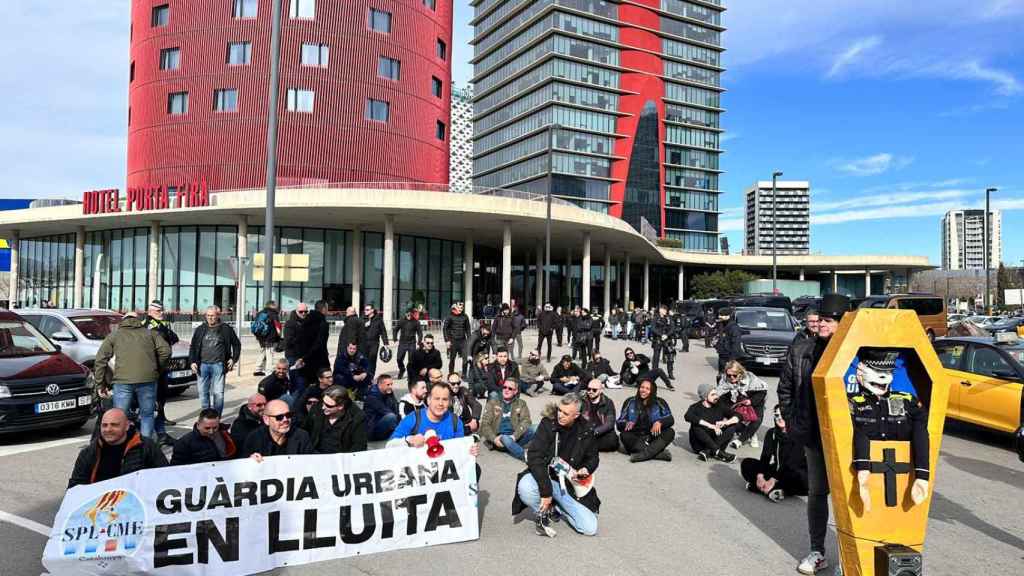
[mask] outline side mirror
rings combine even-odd
[[[56,342],[64,342],[73,341],[76,339],[70,332],[62,330],[52,334],[51,339]]]

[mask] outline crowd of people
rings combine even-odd
[[[373,306],[346,310],[332,364],[328,347],[327,303],[301,304],[284,320],[275,302],[268,302],[249,325],[262,353],[254,374],[261,380],[229,424],[223,417],[225,375],[240,361],[240,338],[212,306],[191,338],[189,362],[198,379],[200,411],[191,431],[177,439],[168,436],[159,391],[172,344],[179,339],[162,316],[161,302],[153,301],[144,315],[130,313],[101,346],[93,368],[104,406],[93,441],[78,455],[68,486],[97,482],[147,468],[283,455],[350,453],[367,450],[370,444],[421,447],[432,434],[443,440],[470,436],[487,448],[524,462],[525,468],[517,480],[514,510],[533,509],[536,533],[551,537],[560,518],[580,534],[596,534],[600,502],[592,483],[602,453],[621,452],[634,464],[652,460],[671,461],[676,422],[670,403],[659,394],[659,385],[674,391],[674,359],[681,339],[687,351],[691,321],[661,305],[656,311],[611,309],[607,317],[587,309],[542,307],[537,316],[537,348],[524,351],[522,334],[527,324],[521,312],[505,304],[493,322],[480,322],[475,328],[460,304],[454,304],[440,331],[447,351],[447,371],[434,339],[410,309],[391,334]],[[733,462],[742,444],[761,449],[761,458],[743,458],[739,470],[748,490],[776,502],[792,495],[807,495],[811,553],[800,563],[800,572],[812,573],[823,568],[828,491],[810,376],[845,306],[832,294],[824,299],[821,313],[809,312],[807,327],[794,342],[781,375],[772,428],[759,440],[768,392],[767,384],[741,364],[740,330],[725,309],[708,344],[718,353],[719,380],[697,385],[698,400],[684,410],[689,444],[699,461]],[[599,351],[607,320],[611,338],[650,343],[651,357],[627,346],[618,370]],[[546,392],[555,397],[535,419],[524,397]],[[390,361],[392,343],[397,344],[397,376],[377,370],[379,361]],[[551,360],[552,342],[571,347],[549,371],[540,358]],[[607,389],[635,388],[618,410]],[[169,461],[159,444],[172,446]]]

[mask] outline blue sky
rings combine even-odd
[[[812,181],[812,251],[833,254],[922,254],[939,263],[939,220],[948,209],[982,206],[984,187],[999,187],[992,204],[1004,210],[1004,262],[1018,264],[1024,257],[1024,83],[1024,0],[930,0],[924,3],[883,0],[726,0],[726,108],[722,227],[733,247],[741,246],[741,192],[758,179],[769,179],[772,169],[784,170],[785,178]],[[129,0],[77,0],[75,11],[59,0],[5,0],[7,26],[0,47],[6,70],[0,82],[8,101],[0,132],[0,197],[79,197],[83,190],[124,185]],[[462,83],[471,76],[471,8],[466,0],[455,0],[454,79]]]

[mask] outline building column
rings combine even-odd
[[[833,282],[832,291],[834,293],[838,293],[838,271],[833,269],[832,274],[832,278]]]
[[[588,309],[591,307],[591,236],[590,232],[585,232],[583,238],[583,248],[581,272],[582,300],[582,307]]]
[[[568,304],[571,309],[572,306],[572,299],[573,295],[572,290],[572,258],[573,254],[572,247],[568,245],[566,256],[565,272],[563,276],[564,293],[568,300]]]
[[[503,222],[502,251],[502,304],[511,303],[512,277],[512,234],[510,222]]]
[[[394,246],[394,219],[393,215],[387,215],[385,219],[383,251],[383,268],[382,291],[380,306],[383,321],[390,334],[393,330],[394,306],[395,253]]]
[[[18,303],[19,281],[19,269],[20,235],[18,230],[12,230],[8,239],[10,250],[10,255],[9,292],[8,296],[9,300],[8,309],[14,309]]]
[[[625,257],[623,278],[624,286],[623,307],[628,311],[630,308],[630,299],[631,263],[631,256],[627,253]]]
[[[678,277],[677,300],[680,301],[685,300],[685,268],[683,264],[679,264],[678,269]]]
[[[805,280],[805,270],[804,268],[800,268],[799,273],[799,280],[802,282],[806,281]]]
[[[353,230],[352,286],[351,299],[351,304],[357,312],[357,314],[361,312],[361,290],[363,283],[363,240],[361,227],[357,226]]]
[[[536,306],[541,308],[545,305],[544,298],[543,282],[544,280],[544,245],[540,240],[536,244],[535,283]]]
[[[611,278],[612,262],[610,246],[605,245],[604,250],[604,268],[603,273],[604,277],[603,296],[603,316],[607,321],[611,307]]]
[[[872,282],[871,275],[871,271],[866,269],[865,274],[865,297],[868,297],[872,295],[872,291],[871,282]]]
[[[649,292],[650,284],[650,264],[648,259],[645,259],[643,267],[643,306],[645,310],[649,310],[650,306]]]
[[[79,226],[76,230],[75,239],[74,281],[73,288],[73,307],[78,308],[83,308],[84,282],[84,256],[85,230],[83,226]]]
[[[238,285],[236,297],[236,311],[240,329],[242,320],[246,317],[246,300],[245,295],[247,282],[248,256],[247,251],[248,221],[245,215],[238,216],[237,233],[237,281]],[[258,309],[262,308],[262,303],[258,302],[253,302],[254,306]]]
[[[149,238],[149,263],[148,286],[148,300],[151,301],[158,299],[159,290],[160,264],[160,224],[157,220],[150,223]]]
[[[473,305],[474,283],[474,237],[472,231],[467,231],[464,243],[464,253],[463,262],[464,270],[463,274],[464,286],[464,302],[465,308],[464,312],[468,318],[472,319],[474,316]]]

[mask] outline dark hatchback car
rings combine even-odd
[[[795,321],[786,309],[767,307],[740,307],[735,310],[735,319],[742,331],[741,346],[745,355],[738,360],[747,368],[780,370],[789,348],[797,334]]]
[[[91,417],[93,404],[93,379],[87,370],[62,352],[33,326],[14,312],[0,311],[0,434],[47,428],[80,427]]]

